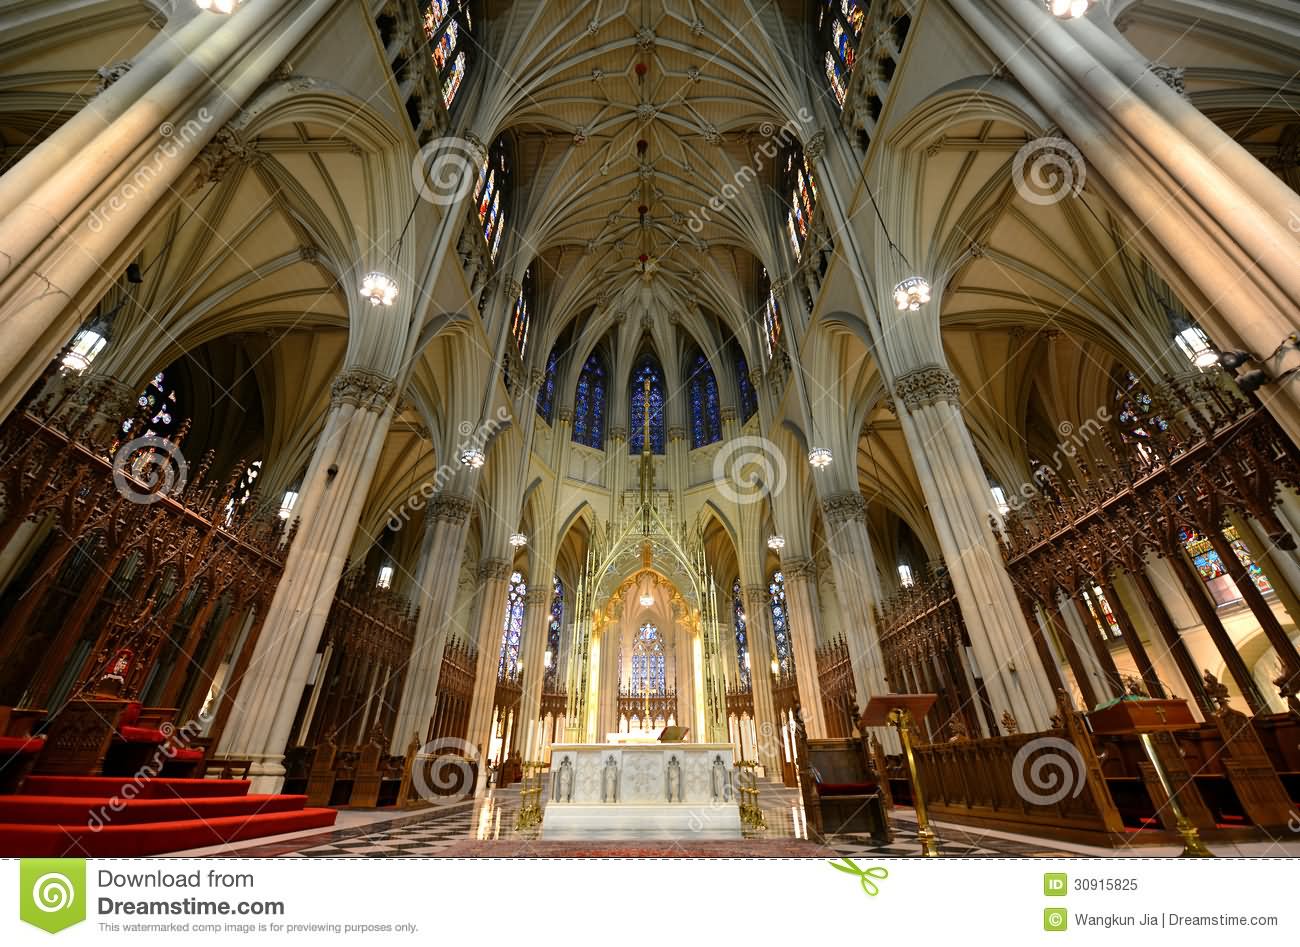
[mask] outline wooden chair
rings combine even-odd
[[[800,785],[808,825],[817,835],[870,834],[874,840],[883,843],[892,841],[883,795],[878,780],[869,765],[867,752],[860,739],[808,740],[801,725],[797,730]]]

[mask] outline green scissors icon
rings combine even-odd
[[[863,891],[869,896],[873,897],[879,894],[879,887],[876,883],[876,879],[882,881],[888,878],[889,874],[888,870],[882,866],[875,866],[864,869],[855,864],[851,859],[844,857],[841,864],[832,861],[830,866],[842,872],[853,875],[858,878]]]

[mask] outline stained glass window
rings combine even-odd
[[[1117,417],[1122,439],[1127,443],[1134,446],[1140,458],[1147,463],[1153,463],[1157,457],[1150,443],[1153,434],[1164,432],[1168,429],[1168,422],[1154,411],[1154,402],[1149,393],[1143,388],[1137,376],[1130,371],[1124,374],[1123,380],[1116,391],[1115,398],[1118,408]]]
[[[636,639],[633,644],[631,668],[630,688],[633,694],[666,694],[666,664],[663,646],[659,636],[657,626],[652,623],[645,623],[639,627]]]
[[[657,454],[665,454],[664,393],[662,374],[657,365],[647,357],[633,374],[630,395],[629,440],[631,454],[642,453],[644,434],[644,417],[646,401],[645,380],[651,381],[649,393],[651,452]]]
[[[740,398],[740,405],[742,422],[749,420],[758,409],[757,393],[752,383],[747,362],[744,356],[740,354],[736,365]]]
[[[553,418],[555,388],[558,368],[559,353],[558,346],[553,347],[548,357],[544,377],[538,391],[537,402],[537,411],[549,423]]]
[[[479,174],[474,193],[479,218],[492,261],[496,261],[508,214],[508,188],[510,171],[504,139],[499,139],[479,169]]]
[[[454,10],[451,0],[432,0],[426,5],[423,27],[430,46],[432,59],[442,81],[441,94],[446,109],[451,109],[467,73],[469,62],[467,51],[468,45],[462,39],[472,30],[473,25],[468,3],[459,3]]]
[[[824,0],[819,11],[818,27],[825,50],[824,59],[825,73],[838,105],[842,108],[846,99],[848,78],[855,65],[856,47],[863,28],[864,14],[863,5],[853,0]]]
[[[786,154],[784,174],[785,184],[785,193],[789,194],[789,211],[787,217],[787,230],[795,260],[799,259],[811,228],[813,215],[818,199],[818,190],[811,166],[800,148],[796,144]]]
[[[772,617],[777,661],[782,672],[786,673],[794,671],[794,660],[789,625],[783,572],[775,572],[769,585],[770,607]]]
[[[606,401],[606,367],[599,355],[594,352],[587,361],[579,377],[575,395],[573,430],[572,440],[597,449],[604,449],[604,425]]]
[[[1235,601],[1241,598],[1240,592],[1217,553],[1213,549],[1208,538],[1194,531],[1181,530],[1180,537],[1197,571],[1206,583],[1216,603],[1220,605]],[[1261,568],[1256,562],[1234,527],[1229,527],[1222,532],[1260,592],[1266,594],[1272,591],[1271,584]]]
[[[1101,634],[1104,639],[1121,637],[1122,632],[1109,601],[1100,586],[1093,586],[1091,591],[1084,590],[1084,600]]]
[[[122,433],[133,437],[154,436],[168,438],[179,428],[180,422],[176,392],[168,383],[163,372],[159,372],[137,399],[136,405],[137,409],[135,417],[124,420],[121,426]],[[144,430],[136,432],[137,420],[142,417],[146,419]]]
[[[747,637],[747,619],[743,607],[740,582],[738,577],[733,584],[733,609],[737,659],[738,665],[738,680],[742,688],[747,690],[751,685],[751,673]]]
[[[547,649],[551,658],[545,669],[545,683],[548,689],[553,690],[558,678],[560,659],[561,636],[564,612],[564,588],[558,576],[553,576],[553,593],[548,628]]]
[[[763,276],[763,284],[766,290],[766,299],[764,313],[764,334],[763,339],[767,356],[770,360],[779,349],[780,340],[782,332],[782,320],[780,306],[765,270]],[[796,244],[796,257],[798,254],[798,244]]]
[[[688,385],[692,425],[692,447],[698,448],[721,439],[721,423],[718,386],[710,364],[701,352],[697,354],[692,363]]]
[[[516,343],[521,359],[526,356],[531,317],[528,301],[528,297],[531,293],[531,267],[525,272],[520,293],[516,301],[512,318],[511,333]]]
[[[527,589],[523,575],[516,570],[510,577],[498,668],[498,679],[518,677],[521,640],[524,618],[525,601]]]

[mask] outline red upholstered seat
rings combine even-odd
[[[204,750],[197,748],[178,748],[172,754],[172,759],[180,761],[191,762],[200,761],[204,759]]]
[[[118,721],[120,725],[133,725],[140,718],[142,711],[142,704],[138,701],[130,701],[123,709]]]
[[[878,791],[877,783],[836,784],[816,783],[817,793],[821,796],[853,796],[873,794]]]
[[[118,734],[123,741],[131,743],[163,743],[166,739],[166,735],[159,729],[126,725],[118,727]]]
[[[38,753],[43,747],[46,740],[45,736],[25,737],[0,736],[0,753],[12,755],[26,755]]]

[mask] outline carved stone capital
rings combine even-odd
[[[861,494],[854,492],[831,496],[824,499],[821,503],[823,514],[829,526],[838,526],[853,521],[865,522],[867,511],[867,502]]]
[[[720,416],[723,423],[729,423],[738,421],[739,417],[737,409],[733,407],[728,406],[721,409]]]
[[[559,422],[568,424],[572,424],[574,416],[574,412],[572,406],[562,406],[556,411],[556,416]]]
[[[960,406],[960,384],[957,378],[946,369],[934,365],[906,373],[897,380],[894,387],[894,397],[910,410],[945,402]]]
[[[770,605],[770,594],[768,588],[763,585],[750,585],[743,588],[743,597],[748,616],[752,622],[752,616],[761,609]]]
[[[353,369],[343,373],[335,379],[331,389],[331,406],[351,405],[364,410],[379,412],[385,409],[392,400],[396,392],[395,380],[379,374],[360,369]]]
[[[525,604],[528,606],[540,606],[549,607],[553,591],[549,586],[544,585],[539,587],[530,587],[525,597]]]
[[[98,84],[98,92],[102,93],[114,84],[132,68],[132,63],[128,61],[121,61],[111,65],[102,67],[97,70]]]
[[[1181,97],[1186,98],[1185,79],[1185,67],[1169,66],[1154,62],[1149,64],[1149,68],[1152,73]]]
[[[453,494],[439,494],[433,498],[428,507],[426,516],[429,523],[445,522],[458,525],[467,521],[473,510],[474,504],[471,499]]]
[[[214,137],[200,152],[196,160],[200,173],[197,183],[200,187],[220,182],[234,167],[256,163],[264,157],[263,153],[244,142],[236,131],[227,126],[217,131]]]
[[[816,564],[812,559],[801,557],[782,560],[782,572],[787,580],[816,580]]]
[[[490,558],[481,560],[478,566],[477,577],[480,582],[495,580],[506,580],[512,572],[512,565],[508,560]]]
[[[808,141],[804,150],[806,155],[810,160],[815,161],[819,159],[824,153],[826,144],[826,137],[825,133],[821,131],[817,131]]]
[[[670,441],[683,441],[686,437],[686,428],[683,426],[678,426],[674,425],[669,427],[667,434]]]
[[[612,441],[626,441],[628,434],[627,428],[622,426],[612,426],[609,430],[609,436]]]

